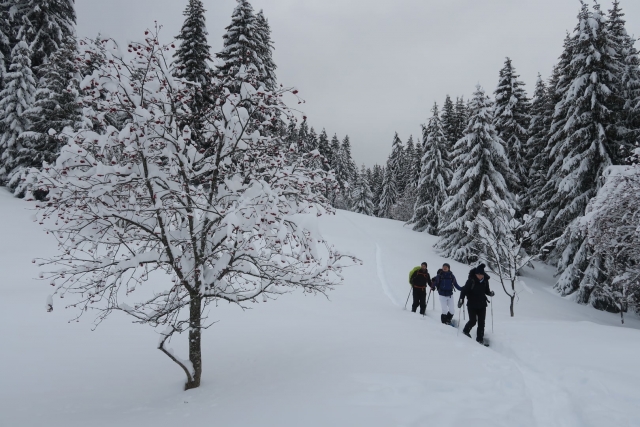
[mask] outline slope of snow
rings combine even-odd
[[[56,299],[53,313],[46,313],[47,284],[33,279],[39,271],[30,260],[55,253],[55,243],[30,219],[29,204],[0,193],[1,279],[0,289],[0,426],[101,427],[200,425],[233,426],[450,426],[471,423],[475,426],[640,426],[637,358],[640,353],[640,321],[632,316],[622,327],[618,316],[593,310],[560,297],[551,290],[552,272],[545,265],[527,273],[526,282],[533,293],[523,293],[516,307],[516,318],[509,318],[508,300],[495,282],[494,333],[489,314],[487,330],[493,346],[487,349],[439,322],[439,303],[432,296],[426,318],[403,310],[409,290],[407,275],[411,268],[426,260],[432,275],[445,260],[432,250],[436,238],[411,231],[398,222],[342,212],[319,221],[323,234],[341,248],[357,254],[365,264],[346,271],[344,284],[326,298],[294,293],[246,311],[224,304],[211,310],[210,317],[220,321],[204,334],[204,376],[201,388],[184,393],[182,371],[157,349],[157,333],[117,313],[93,332],[90,316],[68,325],[75,312],[62,309],[65,301]],[[454,273],[463,282],[469,267],[451,262]],[[186,342],[171,343],[178,354],[185,354]]]

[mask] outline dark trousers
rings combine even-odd
[[[417,307],[420,306],[420,314],[424,315],[426,310],[426,288],[423,289],[414,287],[413,290],[413,299],[412,312],[416,312]]]
[[[469,320],[464,328],[464,332],[470,333],[471,329],[478,324],[477,335],[477,340],[482,340],[484,336],[485,323],[486,315],[486,308],[481,309],[477,309],[468,307]]]

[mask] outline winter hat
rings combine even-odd
[[[480,264],[475,270],[475,274],[479,274],[484,276],[485,275],[485,271],[484,270],[486,266],[484,265],[486,264]]]

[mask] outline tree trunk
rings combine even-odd
[[[185,390],[196,388],[200,386],[201,375],[202,371],[201,346],[201,319],[202,299],[199,295],[191,297],[190,306],[190,318],[189,341],[189,358],[193,366],[193,375],[192,379],[189,379],[185,385]]]

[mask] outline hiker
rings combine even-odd
[[[425,315],[426,307],[426,288],[431,284],[431,278],[427,269],[427,263],[423,262],[420,267],[417,267],[412,270],[410,276],[409,281],[413,288],[413,299],[412,312],[416,312],[418,305],[420,308],[420,314]]]
[[[453,298],[454,289],[461,290],[454,275],[450,270],[450,265],[446,262],[438,272],[432,283],[431,289],[435,291],[437,288],[439,295],[442,312],[441,317],[441,323],[450,325],[455,313],[455,304]]]
[[[470,331],[478,323],[476,341],[482,344],[484,343],[484,333],[486,314],[487,302],[487,295],[492,297],[496,294],[490,290],[489,281],[490,277],[484,271],[485,265],[482,264],[470,271],[469,278],[462,289],[458,305],[461,309],[464,302],[464,298],[467,297],[467,306],[469,319],[462,332],[467,336],[471,338]]]

